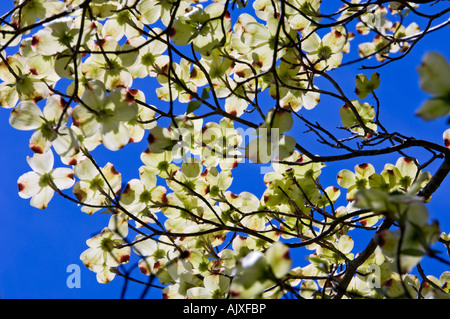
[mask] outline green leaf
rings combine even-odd
[[[424,56],[422,64],[418,69],[420,80],[420,86],[422,90],[433,95],[437,97],[447,96],[450,92],[450,66],[446,59],[440,54],[436,52],[429,52]]]
[[[209,87],[207,87],[203,89],[202,93],[201,98],[204,100],[208,99],[210,96],[209,91],[212,89]]]
[[[412,256],[420,257],[424,255],[424,251],[417,249],[411,248],[401,249],[401,254]]]
[[[446,116],[450,111],[450,103],[449,103],[443,99],[439,98],[433,98],[427,100],[420,108],[416,113],[419,116],[425,121],[429,121],[437,119],[437,118]]]
[[[187,114],[189,114],[193,112],[199,108],[201,106],[202,102],[198,100],[195,100],[188,103],[187,111]]]

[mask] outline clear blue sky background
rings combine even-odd
[[[30,170],[25,157],[32,154],[28,147],[30,132],[23,132],[15,130],[8,125],[10,110],[0,109],[0,149],[2,149],[0,160],[0,203],[2,203],[0,214],[0,240],[2,244],[2,256],[0,260],[0,298],[120,298],[123,282],[121,277],[106,285],[97,283],[94,273],[86,269],[78,257],[87,248],[85,241],[107,225],[109,216],[98,214],[89,216],[81,212],[77,206],[55,195],[47,210],[39,210],[31,207],[28,200],[21,199],[17,192],[17,180],[20,175]],[[381,119],[388,130],[401,132],[406,135],[442,143],[442,133],[448,126],[445,118],[432,122],[424,122],[413,113],[428,96],[419,89],[416,69],[425,53],[431,50],[438,51],[450,59],[449,27],[429,35],[415,47],[414,51],[402,60],[377,70],[381,75],[381,85],[378,91],[382,106]],[[93,153],[101,164],[111,161],[122,174],[124,182],[137,177],[137,168],[142,164],[138,156],[146,147],[145,143],[128,145],[125,152],[105,152],[100,149]],[[260,196],[264,190],[259,168],[249,164],[242,164],[234,172],[234,183],[231,190],[236,193],[246,190]],[[441,222],[442,231],[450,232],[450,222],[447,193],[450,181],[446,180],[429,205],[431,218],[438,218]],[[313,111],[301,113],[311,120],[323,120],[329,128],[339,126],[338,111],[340,103],[323,96],[322,101]],[[355,75],[364,72],[356,70],[354,66],[349,66],[331,74],[342,86],[345,92],[352,96]],[[395,163],[397,155],[380,157],[376,159],[364,158],[346,162],[345,167],[351,169],[358,163],[371,162],[380,172],[386,162]],[[81,267],[81,288],[67,288],[66,281],[68,275],[67,266],[75,264]],[[321,177],[321,184],[326,185],[336,185],[336,176],[343,164],[328,164]],[[315,147],[314,136],[310,134],[300,134],[305,130],[297,128],[296,136],[303,136],[297,141],[307,146]],[[447,268],[443,265],[432,262],[424,262],[424,270],[438,275]],[[127,297],[138,298],[142,290],[141,286],[132,284],[128,290]],[[150,290],[148,297],[159,298],[161,293],[157,290]],[[304,255],[297,255],[296,260],[300,265],[304,259]],[[434,165],[430,169],[432,174],[438,166]],[[363,241],[356,249],[363,247],[367,241]],[[324,148],[317,148],[317,152],[322,152]],[[365,74],[370,75],[372,71],[366,71]],[[55,168],[59,163],[58,158],[55,163]],[[376,63],[372,59],[369,64]]]

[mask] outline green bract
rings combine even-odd
[[[370,81],[365,74],[358,74],[355,80],[356,84],[355,94],[356,93],[358,97],[362,99],[366,98],[368,94],[373,93],[375,89],[377,89],[380,83],[380,77],[379,73],[375,73],[377,72],[371,74]]]
[[[430,52],[424,56],[422,64],[418,69],[420,80],[420,85],[421,89],[428,93],[433,95],[434,97],[426,101],[417,112],[418,115],[425,120],[431,120],[445,116],[450,112],[450,66],[444,57],[438,53],[434,52]]]

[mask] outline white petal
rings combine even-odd
[[[425,91],[438,97],[442,96],[446,96],[450,91],[450,66],[446,59],[441,54],[434,52],[429,52],[424,56],[422,65],[418,68],[418,72],[420,77],[420,87]]]
[[[105,86],[102,82],[97,80],[90,81],[88,86],[84,92],[81,98],[81,100],[85,103],[91,108],[96,109],[100,108],[104,105],[105,99],[105,93],[106,91]]]
[[[51,140],[53,139],[53,136],[48,137],[44,136],[43,131],[44,130],[39,129],[35,131],[34,132],[31,137],[29,142],[29,146],[32,151],[36,153],[42,154],[48,152],[52,144]],[[54,135],[56,138],[56,132]]]
[[[153,255],[157,248],[157,245],[155,240],[151,238],[142,241],[143,235],[138,235],[134,240],[138,242],[134,245],[133,244],[133,249],[138,255],[143,256],[148,256]]]
[[[97,281],[100,283],[108,283],[112,281],[115,277],[116,274],[110,270],[112,268],[108,266],[104,266],[98,273],[97,271]]]
[[[20,197],[25,198],[29,198],[33,196],[39,192],[40,188],[39,183],[40,177],[37,173],[33,172],[28,172],[19,177],[18,181],[19,195]]]
[[[73,185],[75,181],[73,176],[74,174],[73,170],[69,168],[57,168],[52,171],[51,176],[52,174],[53,181],[60,190],[67,189],[73,186]]]
[[[75,175],[82,180],[90,180],[92,179],[99,174],[99,173],[97,169],[90,159],[86,158],[85,158],[79,162],[74,168]]]
[[[54,190],[48,186],[47,187],[43,187],[39,193],[33,196],[30,202],[31,206],[41,209],[45,209],[52,198],[54,194]]]
[[[119,122],[110,120],[102,122],[101,132],[103,145],[110,150],[118,150],[124,147],[129,141],[129,132],[125,125]]]
[[[317,51],[320,45],[321,41],[320,37],[315,33],[311,33],[313,34],[308,35],[308,37],[303,40],[302,40],[301,44],[302,50],[304,50],[309,53],[309,52],[313,52]]]
[[[31,157],[27,156],[27,161],[30,166],[33,170],[34,171],[38,173],[43,174],[50,172],[52,170],[54,162],[54,159],[52,151],[48,151],[48,152],[42,154],[36,153]]]
[[[30,101],[24,101],[19,103],[17,107],[12,110],[9,121],[11,126],[19,130],[31,130],[39,128],[43,123],[42,117],[43,115],[39,107],[34,103]]]
[[[128,234],[128,222],[126,219],[122,218],[120,214],[115,214],[111,216],[108,226],[109,229],[120,236],[117,237],[121,238],[125,238]]]
[[[95,248],[90,248],[86,250],[81,254],[80,258],[84,265],[90,269],[91,269],[95,266],[100,265],[103,263],[103,253],[101,249]]]

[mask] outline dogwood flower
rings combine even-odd
[[[88,85],[81,98],[83,105],[79,105],[74,108],[72,116],[73,116],[74,124],[80,128],[84,135],[88,137],[94,135],[100,130],[103,145],[110,150],[117,150],[125,146],[130,140],[130,133],[129,129],[124,123],[135,118],[138,113],[139,108],[132,95],[126,88],[119,88],[112,90],[106,97],[106,87],[101,81],[93,80]]]
[[[131,250],[129,246],[121,247],[119,246],[126,243],[124,239],[128,233],[128,228],[127,221],[117,214],[111,216],[108,227],[106,227],[98,234],[86,241],[89,248],[82,253],[80,258],[84,265],[97,274],[97,280],[101,283],[107,283],[114,279],[116,274],[114,269],[122,264],[127,263],[129,260]]]
[[[3,80],[0,84],[0,98],[1,106],[5,108],[11,108],[15,106],[19,100],[24,101],[39,100],[47,98],[49,95],[49,90],[46,84],[40,79],[36,78],[32,70],[27,70],[25,66],[26,60],[18,53],[11,56],[6,57],[5,60],[0,62],[0,80]],[[15,71],[14,75],[10,70]]]
[[[66,106],[64,101],[61,96],[53,95],[47,99],[43,112],[33,101],[24,101],[19,103],[17,107],[12,110],[9,121],[11,126],[19,130],[34,130],[29,143],[30,149],[37,153],[46,153],[52,145],[60,156],[74,156],[79,150],[79,142],[75,133],[70,127],[62,126],[57,133],[54,129],[62,116],[61,124],[65,124],[70,116],[72,109]]]
[[[53,168],[54,162],[53,152],[50,150],[42,154],[35,153],[32,157],[27,157],[27,161],[33,171],[31,171],[20,176],[18,180],[19,196],[26,199],[31,198],[30,205],[40,209],[45,209],[52,198],[56,189],[61,190],[70,188],[74,183],[73,170],[69,168]]]
[[[80,179],[74,186],[73,192],[79,201],[85,204],[80,210],[90,215],[102,208],[101,205],[108,205],[108,197],[114,197],[114,194],[120,191],[121,187],[121,174],[117,172],[112,164],[108,163],[99,171],[89,158],[84,157],[74,168],[75,175]]]
[[[314,64],[314,68],[321,70],[326,69],[333,69],[339,67],[341,63],[343,55],[341,51],[346,43],[346,37],[341,32],[336,29],[327,34],[321,39],[317,33],[310,33],[302,42],[302,49],[306,51],[308,59]]]
[[[148,170],[146,166],[142,166],[139,170],[140,175],[140,179],[133,179],[129,181],[121,196],[120,203],[125,208],[131,213],[135,215],[143,222],[152,222],[152,215],[161,209],[158,207],[165,201],[166,189],[162,186],[156,186],[157,177],[152,170]],[[136,227],[142,227],[142,223],[136,222]]]
[[[161,282],[165,282],[170,281],[166,266],[170,259],[174,257],[173,246],[169,245],[170,239],[165,236],[161,236],[157,239],[149,238],[145,239],[144,235],[137,235],[134,241],[133,250],[137,255],[142,256],[138,263],[138,266],[141,272],[146,275],[155,274]]]
[[[340,186],[347,189],[347,200],[352,201],[356,192],[363,189],[369,188],[369,177],[375,173],[375,169],[373,165],[368,163],[364,163],[355,166],[355,173],[354,173],[347,169],[344,169],[339,172],[337,177],[337,181]]]
[[[120,50],[127,51],[134,47],[127,43],[121,45],[111,36],[107,36],[98,42],[95,42],[92,46],[91,50],[98,53],[96,54],[92,54],[83,62],[81,69],[84,75],[87,77],[101,81],[107,89],[113,89],[117,87],[131,87],[133,80],[132,76],[127,68],[136,63],[138,54],[136,50],[133,50],[129,53],[118,54],[114,53],[100,54],[102,49],[105,51],[115,52]]]

